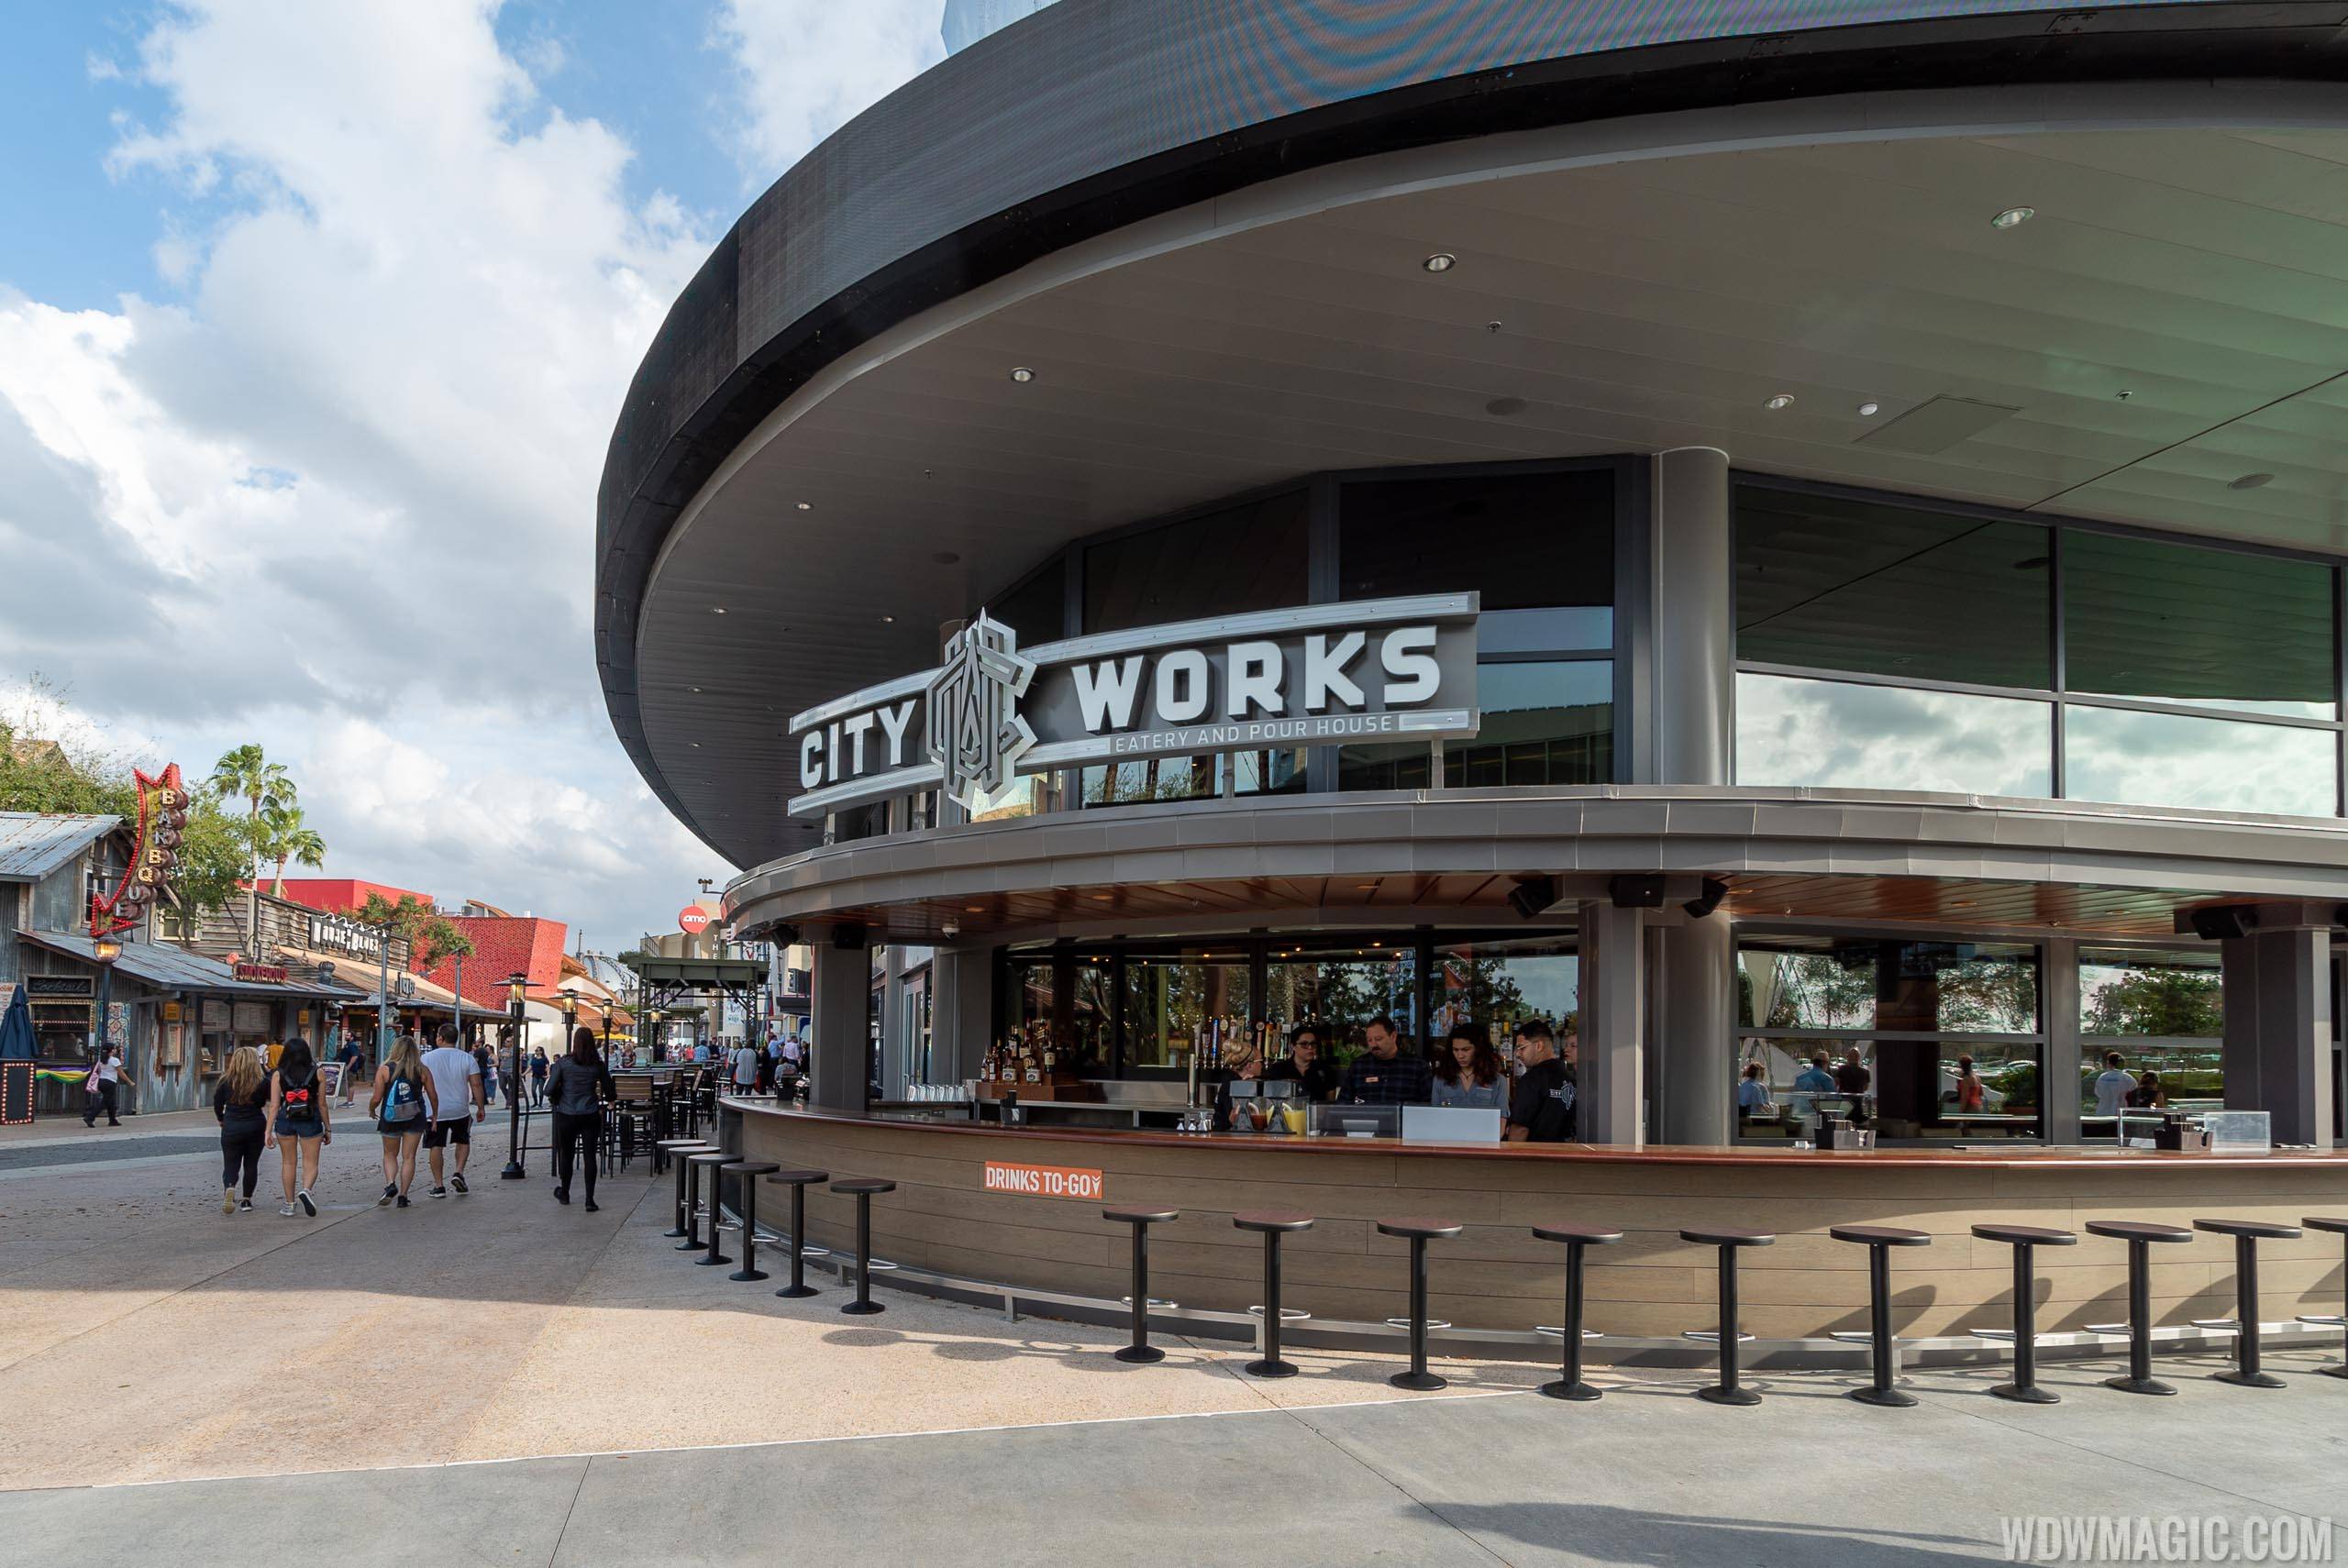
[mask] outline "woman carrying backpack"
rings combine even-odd
[[[330,1116],[322,1078],[309,1043],[296,1035],[284,1043],[275,1070],[271,1076],[267,1115],[271,1129],[269,1138],[282,1149],[282,1179],[286,1200],[279,1213],[290,1218],[298,1211],[314,1218],[318,1210],[310,1189],[316,1180],[323,1144],[331,1141]]]
[[[269,1081],[258,1052],[250,1046],[237,1047],[216,1090],[213,1104],[220,1126],[224,1165],[221,1212],[251,1211],[261,1154],[267,1141]]]
[[[410,1207],[408,1191],[414,1181],[419,1146],[437,1110],[437,1100],[429,1075],[423,1069],[417,1046],[412,1036],[401,1036],[376,1075],[369,1108],[383,1142],[382,1167],[387,1181],[376,1206]]]
[[[583,1165],[586,1210],[598,1211],[594,1198],[597,1158],[601,1146],[604,1103],[616,1095],[609,1071],[596,1049],[596,1036],[591,1028],[576,1028],[568,1054],[551,1066],[547,1089],[552,1105],[552,1129],[558,1178],[554,1195],[559,1202],[568,1205],[574,1165]]]

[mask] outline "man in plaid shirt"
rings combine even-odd
[[[1424,1058],[1400,1054],[1396,1027],[1390,1019],[1380,1015],[1366,1027],[1368,1053],[1348,1066],[1336,1098],[1339,1103],[1371,1104],[1425,1104],[1432,1097],[1432,1072]]]

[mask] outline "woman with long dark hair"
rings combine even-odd
[[[214,1109],[221,1128],[223,1175],[222,1212],[250,1211],[268,1128],[269,1078],[257,1050],[248,1045],[234,1050],[214,1096]]]
[[[556,1201],[568,1205],[575,1168],[583,1168],[585,1209],[595,1213],[596,1161],[601,1145],[604,1104],[616,1096],[612,1077],[598,1050],[594,1031],[582,1026],[574,1030],[568,1053],[552,1065],[546,1089],[550,1104],[557,1176]]]
[[[321,1077],[310,1044],[298,1035],[286,1041],[271,1078],[267,1114],[271,1129],[268,1138],[282,1149],[282,1178],[285,1199],[280,1215],[292,1218],[297,1211],[314,1218],[318,1210],[310,1189],[316,1180],[323,1144],[331,1141],[330,1112]]]
[[[1434,1076],[1433,1104],[1439,1106],[1507,1110],[1510,1081],[1498,1055],[1482,1032],[1468,1022],[1453,1027],[1443,1048],[1430,1065]]]

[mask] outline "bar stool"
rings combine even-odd
[[[1431,1391],[1447,1387],[1447,1379],[1427,1371],[1426,1340],[1430,1327],[1450,1328],[1448,1321],[1430,1325],[1427,1308],[1428,1278],[1425,1250],[1428,1240],[1456,1238],[1464,1228],[1461,1223],[1436,1219],[1412,1217],[1377,1220],[1377,1230],[1380,1234],[1410,1240],[1410,1313],[1407,1318],[1388,1320],[1389,1325],[1410,1330],[1411,1366],[1408,1372],[1392,1375],[1388,1380],[1392,1386],[1417,1391]]]
[[[1741,1248],[1772,1245],[1777,1238],[1774,1232],[1732,1228],[1710,1228],[1679,1231],[1682,1241],[1719,1248],[1719,1327],[1715,1331],[1685,1331],[1682,1337],[1700,1342],[1713,1339],[1719,1345],[1720,1383],[1697,1390],[1698,1397],[1714,1404],[1740,1407],[1758,1405],[1762,1396],[1740,1386],[1738,1348],[1745,1338],[1739,1326],[1737,1267],[1737,1253]]]
[[[1562,1342],[1561,1378],[1538,1386],[1537,1393],[1553,1398],[1580,1402],[1600,1399],[1602,1391],[1583,1380],[1581,1353],[1584,1340],[1601,1336],[1583,1329],[1585,1256],[1587,1247],[1621,1242],[1623,1232],[1608,1228],[1570,1224],[1532,1226],[1532,1233],[1538,1239],[1563,1243],[1567,1249],[1563,1324],[1556,1331]],[[1546,1327],[1538,1328],[1540,1333],[1553,1332]]]
[[[735,1162],[720,1167],[722,1172],[735,1176],[743,1205],[742,1222],[743,1252],[742,1267],[728,1276],[737,1282],[753,1282],[767,1279],[769,1275],[756,1267],[755,1252],[757,1238],[756,1204],[756,1178],[779,1170],[779,1165],[773,1163]]]
[[[1152,1300],[1147,1294],[1147,1229],[1151,1224],[1171,1222],[1180,1216],[1177,1209],[1132,1207],[1111,1207],[1102,1209],[1102,1219],[1130,1225],[1132,1231],[1131,1295],[1124,1298],[1131,1309],[1131,1339],[1129,1344],[1114,1353],[1116,1360],[1135,1364],[1154,1363],[1163,1359],[1164,1353],[1147,1343],[1147,1313],[1152,1307],[1171,1308],[1174,1302]]]
[[[698,1149],[680,1150],[677,1156],[685,1185],[683,1220],[684,1239],[677,1244],[676,1251],[695,1252],[703,1249],[700,1229],[702,1217],[711,1212],[703,1198],[703,1167],[693,1162],[703,1154],[725,1153],[703,1141]]]
[[[1300,1212],[1279,1210],[1256,1210],[1235,1213],[1235,1227],[1263,1234],[1265,1242],[1264,1304],[1250,1309],[1262,1320],[1262,1356],[1242,1367],[1246,1374],[1260,1378],[1280,1378],[1295,1375],[1301,1369],[1281,1358],[1280,1335],[1286,1321],[1309,1319],[1310,1313],[1284,1310],[1281,1305],[1280,1236],[1312,1228],[1314,1218]]]
[[[687,1165],[707,1170],[706,1212],[708,1220],[706,1251],[703,1256],[693,1260],[698,1266],[722,1265],[734,1261],[720,1253],[719,1227],[722,1213],[723,1180],[720,1169],[734,1161],[735,1155],[721,1149],[686,1155]]]
[[[1933,1239],[1929,1233],[1903,1228],[1869,1225],[1833,1226],[1829,1234],[1835,1240],[1868,1247],[1870,1329],[1866,1337],[1871,1346],[1871,1382],[1868,1387],[1847,1390],[1848,1398],[1879,1408],[1909,1408],[1917,1405],[1915,1397],[1896,1389],[1897,1362],[1888,1286],[1888,1252],[1891,1247],[1929,1246]]]
[[[1991,1340],[2011,1339],[2015,1347],[2014,1375],[2011,1381],[1988,1391],[1996,1397],[2021,1403],[2049,1404],[2059,1402],[2059,1396],[2038,1387],[2035,1383],[2034,1253],[2038,1246],[2077,1244],[2077,1235],[2068,1231],[2020,1225],[1988,1224],[1971,1227],[1974,1237],[2007,1244],[2013,1248],[2014,1324],[2011,1330],[1974,1330],[1974,1337]]]
[[[2119,1391],[2149,1396],[2174,1396],[2177,1391],[2174,1386],[2153,1378],[2151,1340],[2153,1321],[2149,1293],[2149,1249],[2152,1244],[2191,1242],[2190,1230],[2159,1223],[2119,1220],[2088,1220],[2084,1229],[2090,1234],[2128,1242],[2130,1372],[2105,1380],[2105,1386]],[[2089,1325],[2091,1331],[2105,1332],[2110,1325]]]
[[[671,1239],[694,1237],[695,1231],[687,1205],[687,1167],[682,1157],[692,1153],[707,1151],[710,1147],[705,1142],[696,1139],[668,1139],[656,1145],[675,1167],[675,1198],[672,1227],[661,1234]],[[688,1241],[685,1246],[677,1250],[689,1250],[698,1245],[697,1241]]]
[[[2301,1223],[2305,1229],[2342,1235],[2344,1250],[2348,1250],[2348,1217],[2303,1217]],[[2320,1326],[2341,1326],[2348,1330],[2348,1310],[2339,1315],[2300,1315],[2299,1322]],[[2343,1364],[2319,1369],[2322,1375],[2348,1379],[2348,1360],[2343,1360]],[[2343,1334],[2343,1356],[2348,1358],[2348,1334]],[[2348,1275],[2348,1268],[2343,1269],[2344,1275]]]
[[[829,1250],[804,1244],[805,1224],[804,1213],[805,1189],[810,1185],[829,1180],[829,1172],[815,1170],[790,1170],[772,1173],[766,1179],[774,1184],[790,1187],[792,1214],[790,1237],[791,1257],[790,1284],[774,1293],[781,1298],[801,1298],[818,1295],[818,1289],[804,1283],[803,1264],[808,1257],[829,1257]]]
[[[878,1178],[851,1178],[832,1182],[828,1190],[836,1195],[853,1196],[857,1203],[857,1289],[855,1298],[839,1309],[846,1315],[875,1315],[887,1310],[884,1305],[872,1301],[869,1295],[870,1276],[874,1269],[870,1255],[870,1198],[877,1194],[895,1191],[895,1182]]]
[[[2194,1230],[2233,1237],[2235,1245],[2237,1286],[2236,1346],[2237,1364],[2234,1371],[2212,1375],[2215,1379],[2245,1387],[2279,1388],[2287,1386],[2282,1379],[2261,1371],[2256,1243],[2261,1239],[2298,1239],[2302,1233],[2298,1227],[2258,1220],[2196,1219]],[[2198,1326],[2223,1327],[2222,1321],[2208,1321]]]

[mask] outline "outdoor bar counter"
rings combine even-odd
[[[1902,1337],[1938,1338],[2010,1320],[2011,1249],[1970,1236],[1976,1222],[2024,1223],[2081,1231],[2079,1245],[2039,1249],[2039,1332],[2050,1335],[2126,1320],[2126,1246],[2083,1233],[2090,1219],[2145,1220],[2189,1228],[2198,1218],[2256,1219],[2295,1224],[2307,1215],[2348,1213],[2348,1151],[2280,1151],[2260,1156],[2084,1149],[1809,1151],[1654,1146],[1405,1144],[1398,1140],[1043,1129],[885,1120],[735,1099],[744,1157],[897,1183],[871,1203],[874,1255],[937,1275],[1113,1301],[1127,1291],[1128,1228],[1102,1219],[1102,1205],[1163,1205],[1181,1213],[1150,1235],[1150,1293],[1189,1308],[1238,1313],[1261,1301],[1262,1239],[1232,1225],[1235,1211],[1284,1208],[1314,1215],[1315,1227],[1285,1240],[1285,1303],[1320,1320],[1377,1323],[1407,1310],[1406,1243],[1377,1233],[1379,1218],[1423,1215],[1464,1223],[1460,1237],[1431,1245],[1432,1313],[1462,1330],[1525,1331],[1558,1321],[1564,1249],[1532,1236],[1534,1223],[1567,1220],[1621,1228],[1625,1242],[1590,1253],[1588,1327],[1604,1333],[1656,1340],[1715,1324],[1715,1252],[1679,1241],[1681,1227],[1735,1226],[1776,1231],[1777,1243],[1743,1253],[1743,1328],[1763,1341],[1807,1341],[1867,1327],[1867,1250],[1830,1238],[1833,1224],[1890,1224],[1928,1231],[1935,1241],[1895,1258],[1892,1297]],[[2312,1231],[2260,1249],[2261,1317],[2270,1324],[2341,1310],[2342,1256],[2339,1236]],[[2226,1317],[2233,1312],[2233,1249],[2228,1237],[2205,1234],[2154,1252],[2151,1306],[2162,1326]],[[1078,1198],[989,1189],[989,1164],[1099,1174],[1099,1194]],[[808,1193],[810,1242],[836,1249],[853,1246],[853,1203],[816,1186]]]

